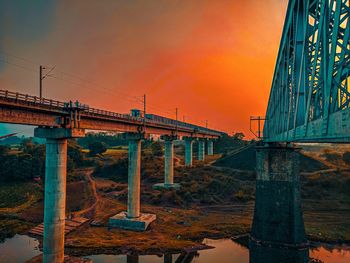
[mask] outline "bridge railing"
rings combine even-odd
[[[0,90],[0,97],[7,99],[32,103],[40,105],[43,105],[57,107],[64,107],[64,103],[60,101],[49,99],[41,98],[39,97],[26,94],[19,93],[17,92],[13,92],[6,90]]]

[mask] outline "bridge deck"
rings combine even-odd
[[[21,124],[48,127],[71,127],[90,130],[99,130],[121,132],[145,132],[150,134],[169,135],[176,134],[180,136],[192,136],[200,138],[219,138],[223,133],[203,127],[197,126],[187,123],[183,123],[176,125],[160,121],[141,118],[109,111],[91,108],[86,105],[71,103],[66,103],[59,101],[34,96],[2,90],[0,90],[0,122],[5,123]]]

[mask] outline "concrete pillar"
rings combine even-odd
[[[140,213],[140,184],[141,178],[140,174],[141,164],[141,140],[145,138],[143,133],[130,133],[125,137],[129,140],[128,157],[128,192],[127,211],[123,211],[109,218],[109,227],[114,227],[131,230],[142,231],[146,230],[149,225],[156,219],[156,215],[152,214],[144,213]]]
[[[305,234],[303,217],[301,207],[299,164],[299,153],[295,147],[277,144],[266,144],[256,148],[256,170],[257,174],[256,187],[256,196],[254,216],[252,228],[251,239],[260,241],[264,243],[294,246],[304,246],[307,242]]]
[[[200,161],[204,161],[205,157],[205,141],[203,139],[199,139],[201,140],[198,140],[198,160]]]
[[[213,141],[209,139],[207,142],[207,149],[208,155],[213,155]]]
[[[190,167],[192,166],[193,154],[193,138],[187,137],[185,139],[184,137],[185,143],[185,166]]]
[[[46,154],[45,177],[45,187],[44,210],[44,225],[43,248],[43,262],[63,262],[64,258],[64,242],[65,220],[66,196],[66,173],[67,151],[67,139],[47,139],[46,144]]]
[[[181,186],[178,184],[174,183],[174,140],[177,139],[177,136],[161,136],[164,141],[164,183],[159,183],[154,185],[153,188],[156,189],[163,189],[178,188]]]
[[[138,263],[139,261],[139,256],[137,255],[128,255],[126,256],[127,258],[127,263]]]
[[[165,140],[164,157],[164,162],[165,160],[164,166],[164,170],[165,176],[164,181],[165,185],[170,185],[174,183],[174,145],[173,140]]]
[[[164,254],[164,261],[162,262],[167,263],[172,263],[173,262],[172,258],[172,254]]]
[[[130,218],[136,218],[140,216],[140,179],[141,157],[141,139],[129,139],[128,158],[128,191],[127,216]]]
[[[44,225],[43,248],[43,263],[60,263],[64,261],[64,243],[65,221],[66,197],[66,180],[67,158],[67,138],[84,136],[84,130],[76,129],[50,128],[36,128],[34,133],[36,137],[46,138],[46,153],[45,176],[44,212]]]

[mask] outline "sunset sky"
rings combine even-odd
[[[207,118],[210,127],[231,133],[241,131],[250,137],[249,128],[249,115],[265,115],[266,107],[287,4],[287,0],[138,0],[131,1],[121,0],[80,0],[70,1],[34,0],[0,0],[0,88],[31,94],[39,94],[38,71],[40,64],[50,67],[56,66],[51,76],[44,80],[44,97],[65,101],[76,99],[93,107],[124,113],[128,112],[130,108],[141,107],[140,101],[143,94],[147,94],[148,112],[175,117],[175,108],[179,107],[179,116],[187,121],[204,125]],[[11,130],[18,131],[21,127],[0,126],[0,136]]]

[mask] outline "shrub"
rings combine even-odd
[[[151,149],[153,156],[158,156],[158,157],[163,155],[163,148],[160,142],[153,142],[151,145]]]
[[[350,152],[346,152],[344,153],[342,158],[345,163],[349,165],[350,165]]]
[[[90,144],[89,143],[88,149],[89,147],[89,152],[90,156],[95,156],[103,153],[107,151],[107,147],[105,143],[96,141],[97,142],[94,142]]]

